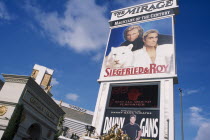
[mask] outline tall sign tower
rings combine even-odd
[[[96,132],[99,134],[106,134],[110,128],[117,123],[122,130],[133,140],[139,139],[144,140],[174,140],[174,93],[173,88],[177,81],[177,77],[175,55],[174,19],[178,6],[176,0],[157,0],[150,2],[152,1],[138,5],[117,10],[111,12],[110,29],[110,33],[107,45],[103,63],[99,80],[100,84],[100,88],[95,109],[95,112],[92,125],[96,127]]]

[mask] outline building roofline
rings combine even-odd
[[[62,101],[59,101],[53,98],[54,101],[60,106],[75,110],[76,111],[77,111],[91,115],[94,115],[94,112],[80,107],[70,104],[66,103]]]

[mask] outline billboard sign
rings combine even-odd
[[[156,12],[165,10],[170,9],[177,8],[177,0],[157,0],[150,2],[148,2],[152,0],[147,0],[143,2],[147,2],[149,3],[145,3],[138,5],[137,5],[130,7],[125,8],[112,11],[111,13],[112,13],[111,17],[111,21],[114,21],[131,17],[135,17],[139,15],[147,15],[145,14]]]
[[[132,140],[140,139],[143,140],[159,140],[159,110],[150,110],[132,109],[107,109],[106,111],[102,129],[102,134],[106,134],[110,128],[116,124],[120,125],[118,127],[123,130],[123,133],[127,134],[131,139]]]
[[[112,87],[109,101],[108,106],[108,107],[127,108],[157,108],[159,107],[158,103],[159,99],[158,94],[158,85],[139,85],[137,86],[116,86]]]
[[[170,15],[174,15],[177,11],[173,9],[168,9],[166,10],[160,11],[147,14],[143,15],[140,15],[132,17],[121,19],[113,21],[111,21],[109,22],[110,26],[117,26],[131,23],[136,22],[140,22],[148,20],[151,20],[157,18],[161,18],[166,17]]]
[[[173,17],[169,17],[167,18],[161,19],[127,26],[116,28],[111,29],[109,41],[107,45],[107,49],[105,55],[99,81],[106,80],[113,80],[136,79],[150,78],[169,77],[176,77],[175,63],[174,42],[173,21]]]
[[[99,134],[107,134],[111,127],[113,127],[117,123],[119,128],[133,140],[157,140],[166,138],[173,139],[174,132],[173,101],[170,96],[173,96],[173,82],[177,77],[175,57],[174,16],[178,9],[177,0],[142,0],[140,5],[133,6],[113,11],[109,22],[110,24],[110,32],[107,44],[100,75],[98,81],[101,82],[101,86],[97,104],[96,113],[93,123],[96,127]],[[103,116],[103,120],[98,123],[102,118]],[[107,95],[106,92],[110,92]]]

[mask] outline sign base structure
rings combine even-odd
[[[155,140],[174,140],[174,96],[173,87],[174,85],[172,77],[167,79],[145,80],[128,81],[118,82],[102,82],[100,88],[95,111],[94,117],[92,125],[96,127],[96,131],[98,134],[102,134],[106,133],[113,125],[118,124],[118,127],[125,131],[128,124],[131,124],[132,116],[134,116],[135,120],[134,124],[140,128],[136,129],[141,131],[140,139]]]

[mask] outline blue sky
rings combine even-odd
[[[91,110],[94,110],[99,87],[98,80],[109,30],[108,21],[110,17],[110,10],[113,10],[145,2],[147,0],[96,0],[24,0],[0,0],[0,61],[0,73],[24,75],[30,75],[34,64],[39,64],[55,70],[53,82],[54,86],[52,89],[53,97],[59,100]],[[210,18],[209,0],[197,1],[193,0],[189,1],[183,0],[179,0],[180,14],[176,16],[175,32],[176,44],[176,55],[179,83],[174,89],[175,93],[175,108],[176,140],[180,140],[179,97],[178,87],[182,87],[184,95],[183,97],[185,140],[207,140],[210,136],[210,108],[209,97],[210,86],[209,77],[210,65],[208,61],[210,49],[210,36],[209,32]]]

